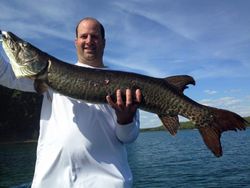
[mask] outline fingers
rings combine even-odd
[[[117,122],[120,124],[127,124],[133,121],[133,119],[136,113],[136,111],[138,107],[142,100],[142,95],[140,90],[138,88],[135,92],[135,97],[133,97],[133,94],[131,90],[130,89],[126,89],[125,96],[126,97],[125,100],[123,100],[122,93],[120,89],[119,88],[116,92],[116,99],[115,103],[111,97],[112,96],[106,96],[106,99],[108,103],[115,111],[117,118]]]
[[[128,107],[132,105],[132,93],[130,89],[126,89],[126,106]]]
[[[117,104],[117,106],[121,108],[122,106],[123,108],[124,104],[122,97],[122,94],[120,89],[119,88],[116,92]]]
[[[112,98],[110,98],[112,97],[108,95],[107,97],[106,95],[106,99],[109,105],[116,110],[122,111],[122,110],[124,107],[124,103],[122,97],[122,93],[120,89],[119,88],[116,92],[116,102],[114,102]]]
[[[141,103],[142,99],[142,95],[140,89],[137,89],[135,93],[135,98],[133,101],[133,94],[131,90],[130,89],[126,89],[126,94],[125,92],[126,97],[124,102],[122,95],[122,93],[120,89],[119,88],[116,92],[116,102],[114,102],[110,96],[106,96],[106,99],[108,103],[109,104],[114,108],[118,109],[119,108],[121,109],[125,107],[129,107],[133,105],[133,104],[135,105]],[[123,103],[125,102],[125,104]]]
[[[137,103],[141,103],[142,99],[142,94],[140,89],[137,89],[135,95],[136,93],[136,101]]]
[[[116,105],[113,101],[111,97],[112,96],[107,95],[109,96],[106,96],[106,99],[109,105],[113,108],[117,107],[116,106]]]

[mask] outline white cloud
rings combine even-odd
[[[141,110],[140,111],[140,118],[141,128],[149,128],[161,126],[162,124],[160,120],[156,114],[151,113]]]
[[[216,94],[218,92],[214,90],[204,90],[204,92],[210,95]]]
[[[250,97],[247,96],[241,99],[238,99],[234,97],[223,97],[215,99],[204,99],[200,101],[198,101],[202,104],[209,106],[225,109],[230,110],[234,112],[238,113],[243,116],[250,116]]]
[[[233,97],[221,97],[223,98],[215,99],[204,99],[200,101],[203,104],[210,106],[223,106],[227,107],[232,105],[237,104],[242,101],[238,99],[236,99]]]

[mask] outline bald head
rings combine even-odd
[[[81,19],[78,23],[76,27],[75,34],[76,32],[76,39],[78,36],[78,28],[81,23],[88,20],[91,20],[95,22],[99,25],[100,31],[102,38],[103,39],[105,39],[105,30],[103,26],[97,19],[91,17],[88,17]]]

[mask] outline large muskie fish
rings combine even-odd
[[[62,94],[70,97],[96,103],[105,103],[107,95],[115,96],[115,91],[119,88],[124,91],[127,87],[134,91],[139,88],[142,93],[142,101],[139,107],[146,111],[158,114],[164,125],[172,135],[176,134],[179,124],[178,115],[184,116],[190,120],[195,124],[202,136],[205,143],[210,150],[218,157],[222,155],[222,149],[220,141],[221,133],[228,130],[244,130],[247,122],[240,116],[235,113],[229,111],[202,105],[194,101],[183,94],[183,90],[190,84],[194,84],[193,78],[186,75],[169,77],[165,79],[151,77],[134,73],[130,73],[126,72],[87,68],[81,67],[66,63],[44,52],[10,32],[2,32],[3,47],[9,59],[16,77],[30,77],[35,79],[35,87],[38,92],[44,91],[45,85]]]

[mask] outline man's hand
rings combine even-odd
[[[142,97],[141,91],[138,89],[136,90],[135,95],[135,100],[133,101],[132,93],[130,89],[126,89],[126,100],[124,104],[124,101],[122,99],[122,94],[120,89],[119,88],[116,92],[116,104],[109,95],[108,97],[107,95],[106,99],[109,105],[115,110],[117,117],[117,122],[120,124],[127,124],[132,122],[135,115],[137,109],[140,103],[141,103]]]

